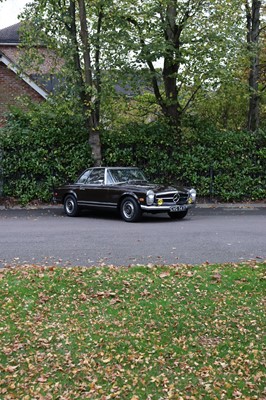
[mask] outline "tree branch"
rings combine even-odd
[[[188,108],[190,104],[194,99],[197,93],[200,89],[202,85],[199,85],[196,89],[192,94],[191,96],[184,107],[182,108],[182,112],[185,112]]]
[[[159,87],[156,76],[156,71],[153,64],[151,60],[146,59],[145,61],[147,64],[152,74],[152,82],[154,93],[155,96],[157,100],[162,108],[164,104],[163,99],[160,92]],[[133,25],[138,31],[139,39],[141,46],[141,47],[143,51],[146,47],[145,41],[142,36],[140,27],[136,20],[135,20],[131,17],[127,17],[127,21]]]

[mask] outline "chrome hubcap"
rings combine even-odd
[[[123,212],[124,216],[128,219],[132,217],[134,214],[134,208],[133,204],[129,201],[128,201],[124,203],[123,208]]]
[[[68,199],[68,200],[66,204],[66,209],[67,213],[72,213],[74,208],[74,203],[72,199]]]

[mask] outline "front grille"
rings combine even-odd
[[[188,194],[184,192],[180,192],[174,191],[176,192],[170,192],[160,193],[156,194],[157,203],[159,199],[161,199],[163,200],[163,204],[178,204],[183,205],[181,204],[186,204],[188,199]],[[178,194],[179,198],[177,201],[174,201],[174,196]]]

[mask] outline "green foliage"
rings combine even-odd
[[[171,175],[172,166],[170,160],[172,155],[175,150],[175,141],[170,129],[167,125],[161,122],[148,124],[142,124],[132,123],[122,126],[120,131],[115,132],[109,131],[104,133],[102,140],[105,164],[116,165],[135,165],[146,170],[149,175],[158,180],[163,179]]]
[[[262,199],[266,197],[265,187],[266,151],[266,130],[260,131],[255,135],[241,131],[218,130],[209,124],[191,117],[183,122],[183,141],[181,146],[177,147],[175,137],[170,127],[162,120],[148,124],[133,122],[119,124],[113,128],[102,132],[103,165],[134,165],[144,169],[150,179],[159,183],[181,184],[196,187],[199,197],[205,198],[210,196],[223,201]],[[41,105],[31,105],[28,113],[13,109],[7,127],[0,130],[1,148],[3,155],[2,165],[4,182],[4,195],[16,197],[23,205],[32,200],[50,201],[53,186],[72,180],[85,168],[92,164],[87,136],[80,113],[65,103],[56,106],[48,102]]]
[[[200,125],[196,130],[197,135],[193,141],[187,143],[187,152],[192,145],[192,152],[197,155],[198,166],[197,171],[200,176],[200,182],[199,186],[206,197],[209,186],[207,182],[211,183],[209,178],[202,188],[204,173],[206,178],[211,168],[214,175],[213,184],[213,195],[226,201],[233,200],[254,199],[265,198],[265,166],[266,144],[266,132],[259,132],[257,136],[250,135],[250,133],[241,131],[235,132],[221,130],[217,131],[209,127],[205,127],[205,131]],[[204,166],[202,170],[199,165]]]
[[[183,132],[184,138],[181,147],[176,146],[174,135],[168,126],[160,122],[153,123],[149,125],[139,124],[130,124],[116,132],[105,132],[102,140],[104,149],[105,164],[114,165],[136,165],[144,169],[151,179],[158,182],[181,184],[196,187],[199,197],[207,197],[212,196],[223,201],[251,199],[263,199],[266,195],[265,189],[266,185],[265,177],[266,159],[266,131],[260,131],[256,136],[246,132],[238,131],[234,132],[215,129],[204,122],[190,119],[184,122]]]
[[[213,88],[213,90],[204,90],[198,95],[196,100],[193,105],[193,110],[194,114],[200,115],[202,119],[210,121],[215,126],[219,129],[236,130],[245,129],[246,125],[246,116],[249,93],[247,85],[237,79],[232,83],[228,83],[224,82],[223,84]]]
[[[34,199],[45,201],[51,200],[52,186],[58,183],[73,179],[83,168],[91,164],[90,149],[87,142],[87,135],[82,124],[82,118],[78,112],[73,112],[66,103],[56,107],[51,103],[46,102],[40,105],[31,105],[27,113],[17,109],[13,109],[6,127],[0,130],[1,148],[3,155],[2,165],[4,185],[4,195],[18,198],[23,205]]]

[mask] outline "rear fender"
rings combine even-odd
[[[77,200],[77,196],[75,192],[76,191],[71,190],[69,191],[63,195],[62,199],[62,203],[64,203],[65,198],[69,195],[73,195]]]

